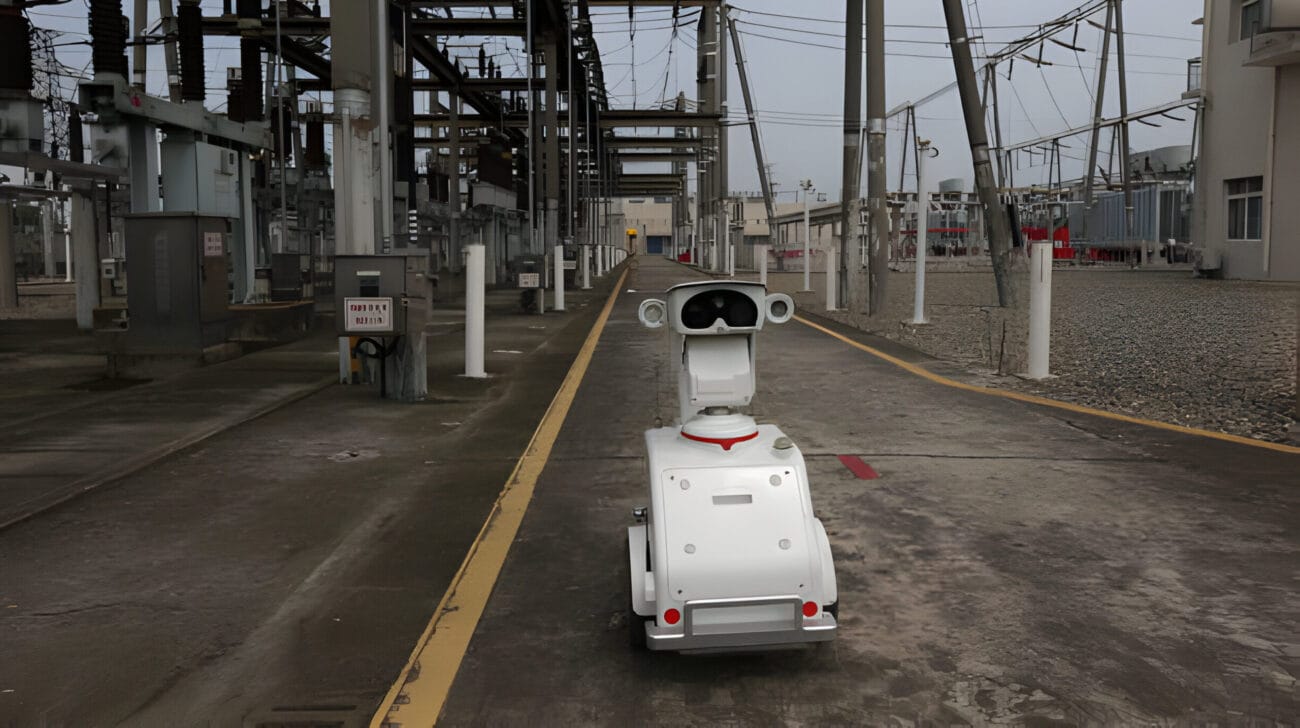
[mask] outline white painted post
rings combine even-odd
[[[553,270],[554,280],[554,295],[555,299],[554,310],[558,312],[565,312],[564,267],[564,245],[555,245],[554,250]]]
[[[78,328],[84,331],[94,330],[94,310],[100,303],[100,284],[97,272],[99,262],[94,202],[91,196],[79,189],[74,192],[70,201],[70,230],[67,234],[67,240],[76,239],[66,263],[69,270],[75,269],[76,316]]]
[[[465,377],[482,378],[487,376],[484,368],[485,344],[485,246],[481,242],[465,245],[466,292],[465,331]]]
[[[835,304],[837,297],[836,293],[837,281],[837,251],[833,248],[829,248],[826,252],[826,311],[833,311],[837,310]]]
[[[919,146],[917,158],[917,231],[916,236],[914,310],[912,319],[909,323],[913,325],[928,324],[925,314],[925,284],[927,251],[928,219],[928,192],[926,187],[925,168],[926,159],[929,155],[929,144],[922,142]]]
[[[754,252],[758,260],[760,283],[766,286],[768,277],[768,245],[755,245]]]
[[[582,245],[580,249],[581,283],[581,288],[588,291],[591,287],[590,282],[591,252],[591,245]]]
[[[1042,379],[1049,376],[1049,368],[1051,307],[1052,243],[1033,243],[1031,248],[1028,359],[1027,377],[1031,379]]]
[[[803,236],[803,264],[804,268],[803,285],[802,292],[811,292],[810,278],[811,274],[810,241],[810,226],[809,195],[811,191],[811,187],[805,187],[804,194],[804,213]]]
[[[726,271],[728,276],[734,278],[735,274],[735,250],[734,246],[730,242],[727,246],[727,264]]]

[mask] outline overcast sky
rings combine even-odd
[[[843,0],[740,0],[731,7],[742,37],[765,149],[780,200],[791,201],[799,179],[809,178],[833,199],[840,194],[844,4]],[[686,9],[674,40],[670,8],[637,9],[631,27],[626,9],[598,8],[592,12],[612,103],[620,107],[651,108],[681,92],[695,98],[695,9]],[[1011,69],[1000,64],[1000,112],[1005,144],[1046,135],[1089,123],[1102,31],[1084,23],[1055,37],[1085,49],[1077,53],[1050,42],[1042,49],[1043,67],[1018,58]],[[1186,60],[1199,55],[1201,0],[1125,0],[1130,110],[1138,110],[1178,99],[1186,85]],[[940,0],[886,1],[887,42],[887,109],[923,97],[955,80]],[[919,131],[942,151],[929,167],[932,185],[947,177],[971,178],[970,160],[957,94],[953,91],[917,109]],[[967,22],[981,27],[990,52],[1078,5],[1074,0],[974,0]],[[56,52],[68,75],[85,70],[89,63],[84,1],[74,0],[68,4],[38,7],[28,12],[35,25],[60,30]],[[207,41],[208,107],[224,108],[225,68],[238,62],[237,39],[209,37]],[[1159,128],[1133,123],[1131,133],[1133,151],[1190,142],[1192,113],[1181,109],[1182,122],[1158,117]],[[733,191],[758,190],[759,184],[747,127],[730,127],[730,185]],[[1087,135],[1062,141],[1066,179],[1082,174]],[[521,39],[496,40],[487,47],[509,75],[515,75]],[[890,188],[898,187],[898,165],[903,139],[900,116],[889,123]],[[1047,181],[1043,157],[1020,156],[1017,184]],[[733,54],[729,69],[729,113],[736,122],[744,121],[744,108]],[[160,48],[150,52],[149,91],[166,93]],[[1117,68],[1112,56],[1105,116],[1118,113]],[[476,58],[479,39],[452,39],[451,45]],[[219,14],[221,0],[204,0],[205,13]],[[1109,139],[1103,131],[1103,163]]]

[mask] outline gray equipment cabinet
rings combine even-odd
[[[127,278],[130,282],[127,293],[129,323],[127,338],[133,350],[181,353],[199,351],[225,342],[230,321],[227,256],[230,232],[230,218],[185,212],[134,213],[124,216]]]
[[[406,333],[406,323],[408,287],[408,263],[419,270],[412,273],[424,273],[424,267],[417,264],[418,258],[399,255],[341,255],[335,257],[335,274],[334,278],[337,330],[340,335],[363,336],[396,336]],[[423,304],[425,295],[420,291],[417,296]]]

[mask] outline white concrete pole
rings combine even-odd
[[[727,262],[726,269],[728,277],[734,277],[735,273],[735,251],[734,247],[729,240],[727,247]]]
[[[759,244],[754,247],[754,254],[758,259],[758,263],[760,283],[767,286],[768,270],[768,246]]]
[[[565,311],[564,257],[564,245],[556,245],[554,248],[553,270],[554,282],[554,310],[558,312]]]
[[[54,223],[54,202],[50,200],[44,200],[40,206],[41,231],[42,245],[43,269],[44,277],[53,278],[56,274],[56,263],[54,259],[53,227]]]
[[[837,285],[837,251],[832,247],[827,249],[826,262],[826,311],[837,311],[835,303],[837,299],[836,291]]]
[[[804,268],[803,285],[802,292],[811,292],[810,276],[811,274],[810,243],[810,222],[809,199],[811,188],[805,190],[804,203],[803,246],[803,264]]]
[[[71,201],[71,229],[68,235],[69,240],[75,239],[72,254],[68,257],[69,268],[75,267],[78,272],[75,287],[76,316],[78,328],[87,331],[94,329],[93,311],[100,303],[100,293],[98,275],[98,240],[93,199],[79,192],[74,192]]]
[[[484,367],[485,345],[485,246],[481,242],[465,245],[466,284],[465,377],[482,378],[486,376]]]
[[[587,290],[591,289],[590,280],[591,254],[591,246],[585,244],[580,247],[580,256],[581,286],[582,290]]]
[[[1052,243],[1033,243],[1031,248],[1029,318],[1028,361],[1027,377],[1031,379],[1042,379],[1049,376],[1050,331],[1051,323],[1051,299]]]
[[[918,178],[916,238],[914,308],[911,324],[920,325],[928,323],[925,314],[925,285],[927,250],[928,220],[928,192],[926,186],[925,165],[929,150],[929,145],[921,142],[917,159],[917,172]]]
[[[70,231],[65,231],[64,239],[65,241],[65,282],[72,282],[74,279],[73,243]],[[96,261],[94,266],[98,267],[98,262]]]

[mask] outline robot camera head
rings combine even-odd
[[[794,304],[786,294],[767,294],[765,287],[760,283],[729,281],[704,281],[677,285],[669,289],[667,300],[651,299],[642,302],[639,311],[639,319],[647,328],[658,328],[668,322],[677,333],[686,336],[711,336],[759,332],[765,322],[777,324],[784,323],[794,315]]]

